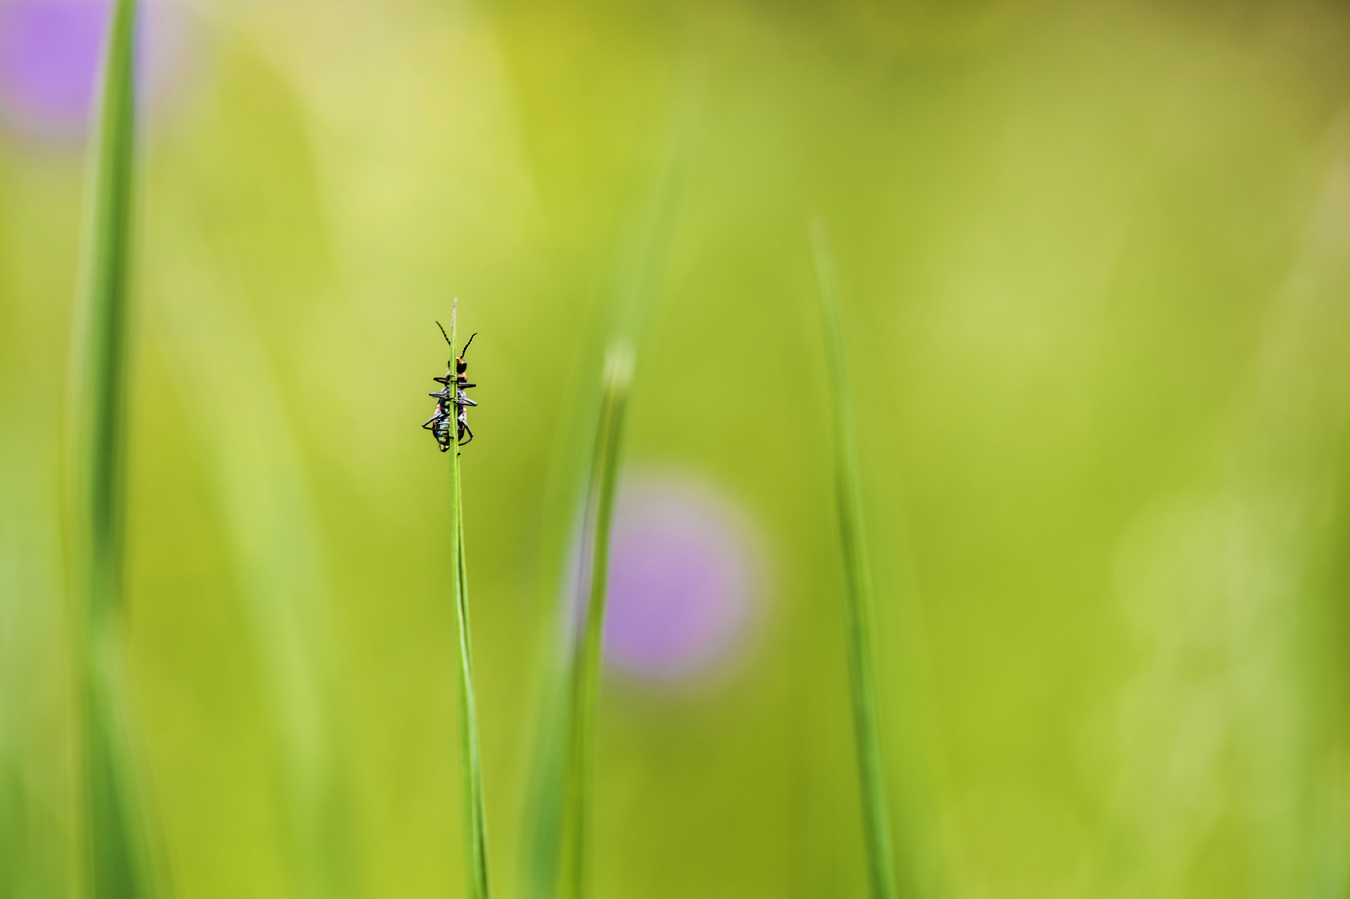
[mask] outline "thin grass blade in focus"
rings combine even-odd
[[[869,881],[873,899],[895,899],[896,889],[879,731],[879,721],[873,663],[874,645],[871,578],[867,560],[856,435],[836,273],[824,224],[818,220],[811,231],[825,333],[829,392],[834,426],[836,495],[847,590],[847,649]]]
[[[465,862],[471,899],[489,899],[491,893],[489,883],[486,828],[475,696],[472,669],[471,636],[464,545],[461,480],[458,448],[454,445],[455,431],[451,422],[450,469],[451,497],[451,566],[452,596],[456,611],[457,633],[457,663],[460,722],[462,796],[466,849]],[[448,336],[453,357],[455,350],[457,307],[451,314]],[[449,389],[456,390],[452,379]],[[454,376],[453,359],[450,376]]]

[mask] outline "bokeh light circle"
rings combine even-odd
[[[45,143],[78,139],[86,134],[113,0],[0,0],[0,119],[10,132]],[[141,66],[140,86],[143,102],[157,100],[183,77],[193,33],[183,9],[156,2],[142,3],[137,55]]]
[[[625,478],[617,500],[610,554],[608,602],[604,634],[606,663],[612,668],[637,679],[664,682],[685,679],[718,667],[739,654],[754,608],[759,576],[755,543],[745,517],[730,500],[705,483],[680,476],[641,475]]]

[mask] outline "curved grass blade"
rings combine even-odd
[[[96,899],[141,899],[154,893],[145,818],[139,797],[121,651],[125,449],[129,286],[131,259],[136,117],[134,38],[137,14],[136,0],[118,0],[112,7],[97,107],[90,171],[90,197],[82,253],[82,280],[76,315],[81,327],[73,358],[80,371],[73,380],[78,392],[74,399],[73,577],[77,595],[80,675],[77,679],[85,747],[84,795],[87,817],[87,878]]]
[[[188,416],[218,508],[240,595],[250,625],[272,725],[278,782],[284,801],[292,899],[344,899],[361,893],[361,869],[353,847],[351,806],[345,779],[348,768],[336,676],[340,668],[328,604],[330,594],[323,541],[296,434],[265,353],[227,269],[188,230],[177,226],[149,236],[160,251],[154,274],[158,284],[145,287],[167,299],[154,305],[161,329],[158,349],[173,367],[173,384],[186,408],[209,408],[212,414]]]
[[[471,899],[488,899],[491,895],[488,870],[486,826],[475,696],[472,671],[471,639],[464,543],[461,479],[458,449],[451,445],[450,462],[452,550],[451,555],[452,597],[456,612],[457,630],[457,676],[459,694],[462,796],[466,851],[465,863]],[[453,351],[456,338],[457,300],[451,316],[448,337]]]
[[[584,855],[586,811],[576,808],[589,779],[576,776],[587,767],[575,755],[588,753],[589,737],[581,737],[578,714],[591,715],[588,705],[577,701],[583,677],[579,655],[585,640],[577,640],[577,609],[596,586],[588,581],[598,547],[591,511],[598,508],[602,466],[597,454],[606,443],[606,416],[612,412],[609,379],[603,366],[616,359],[626,359],[627,381],[646,340],[649,321],[664,282],[690,172],[706,91],[708,59],[697,47],[687,53],[677,73],[664,131],[649,177],[616,254],[604,296],[583,387],[570,417],[574,424],[554,475],[541,579],[552,617],[543,629],[545,639],[538,739],[525,841],[527,894],[534,899],[549,899],[578,887],[585,877],[575,861]],[[619,435],[615,434],[613,466],[617,473]],[[578,550],[577,509],[583,510]]]
[[[856,435],[836,273],[824,224],[817,220],[812,230],[813,251],[823,317],[835,443],[835,474],[841,545],[843,553],[847,588],[847,649],[870,890],[873,899],[894,899],[897,893],[892,854],[873,667],[874,644],[871,578],[867,560]]]
[[[589,589],[583,615],[582,636],[570,674],[568,762],[564,789],[563,830],[564,846],[562,887],[572,899],[588,896],[589,874],[588,844],[590,813],[593,733],[596,701],[601,669],[610,536],[621,452],[624,416],[633,372],[632,352],[622,343],[609,353],[603,384],[602,405],[598,426],[584,530],[588,537],[588,569]]]

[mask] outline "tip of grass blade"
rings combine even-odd
[[[603,377],[604,393],[608,395],[626,392],[631,384],[635,365],[635,352],[631,342],[619,339],[612,344],[606,355]]]

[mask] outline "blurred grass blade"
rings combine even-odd
[[[817,221],[811,231],[824,326],[835,442],[836,494],[847,590],[847,648],[869,880],[872,899],[894,899],[896,891],[879,732],[879,721],[873,667],[873,617],[870,573],[867,560],[857,445],[837,279],[824,222]]]
[[[543,629],[545,640],[537,751],[525,837],[527,894],[534,899],[552,899],[563,883],[569,810],[569,780],[573,775],[572,741],[575,734],[577,663],[576,606],[585,601],[587,572],[595,535],[586,529],[585,512],[597,506],[598,434],[603,432],[608,399],[605,366],[620,346],[631,368],[641,354],[648,323],[665,279],[702,116],[709,60],[697,49],[687,53],[677,74],[662,136],[643,190],[620,241],[593,334],[597,335],[588,351],[579,398],[570,419],[574,422],[552,477],[541,584],[553,616]],[[584,513],[578,549],[578,508]]]
[[[632,351],[621,342],[609,353],[603,384],[603,397],[584,523],[589,588],[585,606],[580,610],[583,617],[581,640],[571,671],[568,735],[568,764],[564,794],[563,843],[565,848],[563,885],[567,895],[580,899],[588,894],[591,760],[596,699],[601,671],[610,535],[620,460],[624,417],[633,370]]]
[[[8,427],[0,437],[0,562],[0,898],[31,899],[71,895],[71,839],[64,810],[68,773],[66,753],[51,752],[53,723],[66,729],[68,710],[65,703],[51,701],[65,681],[58,666],[66,664],[65,652],[57,652],[63,641],[64,612],[59,579],[60,533],[49,461],[58,456],[48,436],[27,427]],[[0,404],[0,420],[31,425],[33,415],[15,404]]]
[[[83,249],[81,290],[78,300],[79,341],[72,360],[81,368],[73,382],[78,391],[73,429],[75,475],[73,517],[74,578],[78,596],[82,704],[88,849],[87,876],[96,899],[139,899],[154,893],[144,816],[139,800],[120,642],[122,592],[128,320],[135,158],[136,107],[134,46],[137,9],[136,0],[117,0],[111,10],[90,168],[90,195]]]
[[[233,272],[194,238],[191,229],[161,227],[148,236],[158,250],[153,282],[145,287],[161,299],[152,303],[159,324],[157,350],[172,367],[172,383],[184,409],[210,408],[211,415],[187,414],[187,426],[196,439],[207,479],[219,510],[233,571],[250,627],[273,730],[278,767],[276,781],[283,791],[291,882],[288,894],[299,899],[338,899],[360,893],[361,870],[352,848],[350,800],[346,791],[347,757],[337,673],[347,668],[337,659],[329,610],[331,595],[322,534],[295,429],[243,298],[245,289],[231,283]]]
[[[475,696],[472,672],[471,639],[462,514],[462,499],[459,452],[452,444],[450,458],[452,551],[451,556],[452,591],[457,623],[458,684],[460,720],[462,798],[466,848],[465,862],[471,899],[488,899],[491,894],[489,885],[486,828]],[[448,334],[453,356],[456,337],[456,312],[452,312]],[[450,425],[452,442],[455,435],[453,421]]]

